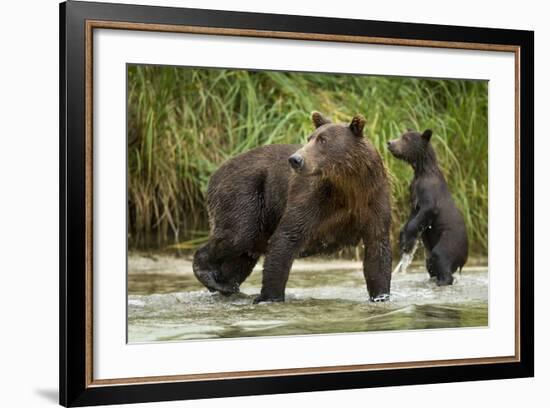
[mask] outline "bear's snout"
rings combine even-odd
[[[294,170],[300,170],[303,168],[304,164],[304,158],[300,155],[296,153],[292,155],[291,155],[288,160],[291,166]]]
[[[396,145],[395,140],[391,140],[387,142],[387,146],[389,151],[394,155],[398,154],[399,153],[397,147],[396,149]]]

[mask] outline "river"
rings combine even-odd
[[[422,263],[412,263],[407,273],[393,274],[391,301],[383,303],[371,303],[367,301],[367,294],[360,262],[331,260],[299,260],[294,263],[286,290],[286,303],[251,304],[253,299],[259,292],[261,285],[261,262],[241,288],[241,293],[228,297],[208,292],[193,276],[190,260],[168,256],[146,256],[131,253],[128,259],[128,341],[132,343],[141,342],[180,341],[197,339],[374,331],[449,328],[488,326],[488,266],[466,266],[461,273],[455,273],[455,285],[439,288],[428,276]]]

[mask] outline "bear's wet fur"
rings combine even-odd
[[[391,217],[390,188],[385,168],[379,154],[371,142],[362,135],[365,121],[361,116],[354,117],[350,124],[334,124],[317,112],[313,112],[312,118],[315,129],[305,145],[265,145],[239,155],[225,162],[211,177],[207,193],[207,204],[210,226],[210,240],[194,254],[193,267],[195,275],[209,290],[229,294],[238,292],[240,284],[249,276],[260,256],[265,254],[261,292],[254,302],[284,301],[286,284],[293,261],[297,257],[328,253],[363,242],[365,249],[363,269],[370,300],[381,301],[389,299],[391,275],[390,225]]]
[[[400,247],[401,253],[410,253],[418,237],[421,236],[426,256],[426,266],[430,276],[436,278],[438,285],[449,285],[453,283],[453,273],[464,266],[468,257],[468,241],[466,227],[463,216],[455,205],[444,176],[439,168],[435,152],[430,141],[433,132],[429,129],[421,133],[413,131],[408,131],[399,138],[388,142],[388,148],[395,157],[408,163],[414,168],[414,176],[410,186],[411,212],[408,220],[402,229],[400,235]]]

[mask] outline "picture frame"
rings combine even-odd
[[[528,377],[534,376],[534,166],[534,32],[528,31],[282,15],[70,1],[60,4],[60,342],[60,403],[65,406],[80,406],[314,391]],[[329,42],[335,44],[369,44],[387,47],[463,50],[512,53],[515,61],[515,117],[514,166],[515,250],[514,258],[515,296],[514,355],[452,359],[405,361],[386,363],[329,365],[243,371],[225,371],[179,375],[131,376],[120,378],[98,379],[94,377],[94,352],[98,351],[94,339],[94,303],[98,300],[93,290],[94,262],[94,169],[99,163],[94,154],[94,85],[93,77],[94,32],[103,29],[131,32],[178,33],[214,36]]]

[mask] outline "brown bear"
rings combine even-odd
[[[293,261],[296,257],[330,253],[347,246],[355,246],[362,241],[365,248],[363,270],[371,301],[383,301],[389,299],[391,274],[390,224],[391,220],[390,190],[386,171],[380,156],[371,142],[362,135],[365,121],[361,116],[354,117],[350,124],[334,124],[315,111],[311,116],[316,129],[309,137],[306,145],[266,145],[239,155],[225,162],[211,177],[207,192],[207,205],[211,230],[209,241],[195,253],[192,267],[196,276],[209,290],[229,294],[237,292],[241,283],[249,276],[260,255],[265,254],[261,294],[253,302],[284,301],[286,284]]]
[[[436,278],[438,285],[449,285],[453,283],[453,273],[458,269],[463,267],[467,260],[468,254],[468,241],[465,223],[463,217],[454,202],[444,177],[438,165],[436,155],[430,141],[433,132],[429,129],[421,133],[413,131],[408,131],[399,138],[388,142],[388,148],[395,157],[408,163],[414,168],[414,177],[410,186],[410,203],[411,211],[409,219],[402,229],[400,235],[400,249],[402,254],[411,252],[416,242],[417,238],[421,235],[426,255],[426,266],[430,276]]]

